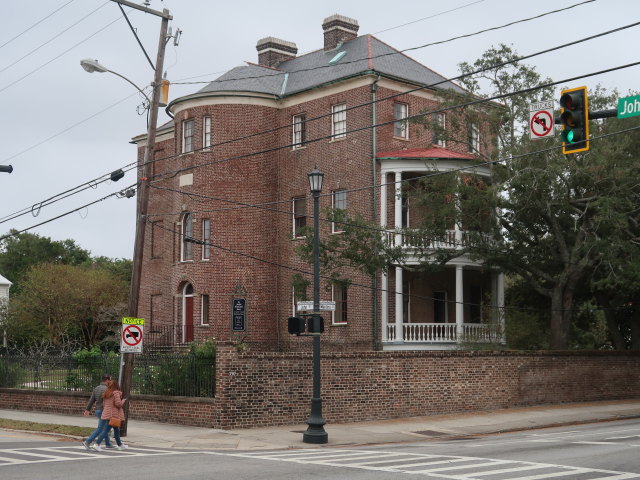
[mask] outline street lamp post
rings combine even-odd
[[[125,0],[111,0],[117,3],[161,17],[161,24],[151,100],[145,95],[149,103],[149,116],[147,140],[142,163],[139,167],[140,178],[138,187],[136,221],[136,226],[131,283],[128,307],[128,316],[137,318],[140,290],[148,201],[149,203],[148,180],[155,144],[162,79],[162,74],[167,37],[168,23],[172,17],[166,8],[161,12],[150,9]],[[127,353],[124,357],[121,379],[121,386],[123,397],[129,399],[124,405],[125,417],[128,418],[128,413],[131,402],[130,397],[131,379],[133,371],[133,354]],[[80,63],[87,72],[108,72],[116,74],[130,83],[140,91],[142,90],[128,79],[123,76],[101,66],[97,62],[85,61]],[[127,429],[127,421],[121,426],[121,435],[126,437]]]
[[[328,442],[328,435],[324,428],[325,421],[322,415],[321,380],[320,341],[320,291],[319,260],[319,198],[322,188],[324,174],[315,167],[308,175],[309,182],[314,204],[314,225],[313,248],[313,312],[312,316],[313,334],[313,391],[311,401],[311,413],[307,420],[308,428],[303,435],[303,443],[323,444]]]

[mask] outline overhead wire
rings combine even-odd
[[[26,33],[34,28],[38,25],[52,16],[56,13],[64,8],[75,0],[70,0],[50,13],[27,28],[4,43],[0,45],[0,49],[11,43]]]
[[[64,34],[70,30],[75,26],[81,23],[89,17],[105,6],[111,2],[107,1],[80,19],[64,29],[60,32],[27,53],[13,62],[0,69],[0,73],[2,73],[20,62],[50,43],[57,38]]]

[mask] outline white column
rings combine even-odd
[[[389,341],[388,330],[388,275],[387,271],[382,271],[381,282],[381,305],[382,341],[384,342]]]
[[[455,296],[456,306],[455,310],[456,314],[456,338],[458,342],[462,341],[463,334],[464,312],[463,269],[462,265],[456,265],[455,269]]]
[[[396,335],[396,341],[400,342],[404,342],[403,319],[403,272],[402,267],[396,267],[395,271],[396,293],[395,302],[396,300],[395,309]]]
[[[388,314],[388,308],[389,294],[388,289],[389,285],[388,278],[388,271],[382,271],[381,282],[381,312],[382,338],[383,342],[389,341],[388,328],[389,321]],[[388,189],[387,184],[388,175],[386,171],[381,171],[381,178],[382,180],[380,188],[380,224],[382,232],[381,234],[386,238],[388,236],[386,232],[387,226],[387,219],[388,203],[387,193]]]
[[[402,227],[402,195],[401,197],[402,189],[402,172],[395,172],[395,188],[394,195],[395,199],[394,210],[394,226],[398,232]],[[396,236],[396,246],[402,245],[402,236],[399,232]]]

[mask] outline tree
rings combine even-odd
[[[0,272],[13,282],[12,289],[12,294],[17,295],[22,289],[22,278],[30,267],[42,263],[52,263],[78,265],[90,261],[90,253],[77,245],[74,240],[53,241],[49,238],[30,233],[19,233],[15,230],[11,230],[0,242]]]
[[[587,154],[561,155],[559,138],[531,141],[526,130],[529,104],[555,96],[548,88],[518,93],[547,82],[533,68],[520,63],[504,64],[517,58],[517,54],[509,47],[502,45],[489,50],[472,65],[461,63],[462,73],[483,70],[462,80],[474,98],[509,94],[502,108],[489,107],[484,118],[490,131],[499,138],[495,154],[504,161],[494,164],[491,182],[475,174],[473,168],[461,173],[435,172],[404,188],[403,193],[409,203],[426,209],[423,222],[400,233],[416,239],[411,255],[421,259],[420,269],[434,269],[462,254],[521,278],[527,286],[549,301],[550,347],[554,349],[568,349],[577,288],[589,288],[591,276],[605,265],[615,265],[618,270],[625,270],[624,258],[629,259],[640,239],[639,199],[635,180],[640,174],[640,164],[636,162],[640,133],[629,132],[624,147],[615,138],[594,140]],[[377,265],[367,254],[355,259],[351,254],[364,234],[361,228],[358,234],[338,236],[324,253],[367,269]],[[431,249],[432,240],[441,238],[455,221],[468,238],[463,250]],[[387,264],[403,264],[403,253],[390,251],[372,241],[380,249],[372,251],[384,256]],[[599,90],[594,92],[592,104],[596,106],[606,105],[613,97]],[[476,109],[467,108],[452,117],[464,125],[464,117],[483,115]],[[443,92],[442,96],[449,104],[464,103],[460,95]],[[608,120],[596,124],[601,132],[614,127]],[[454,126],[448,130],[454,142],[461,129]],[[371,235],[381,237],[372,224],[366,226]]]
[[[12,308],[9,323],[10,336],[17,341],[28,341],[39,338],[45,338],[52,345],[60,345],[65,335],[80,339],[85,346],[89,348],[97,344],[112,325],[114,318],[118,319],[124,312],[128,292],[127,283],[105,269],[70,265],[50,264],[42,264],[32,267],[25,275],[23,281],[23,290],[11,299]]]

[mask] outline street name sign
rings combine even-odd
[[[529,105],[529,116],[530,138],[533,139],[539,139],[553,136],[555,132],[554,125],[554,119],[553,100],[546,100]]]
[[[617,118],[626,118],[640,115],[640,95],[635,95],[637,96],[632,96],[618,99],[618,103]]]
[[[297,311],[308,311],[313,310],[313,301],[297,301]],[[335,311],[335,301],[320,301],[320,311]]]
[[[141,318],[123,317],[122,322],[121,342],[120,349],[121,353],[142,353],[143,339],[143,331],[145,320]]]

